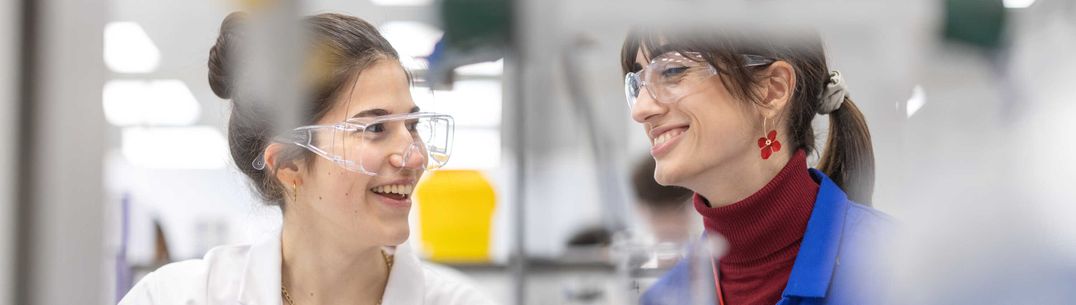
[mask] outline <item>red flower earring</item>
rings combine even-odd
[[[776,139],[777,135],[777,130],[770,130],[765,137],[758,138],[758,145],[761,150],[761,159],[766,160],[775,152],[780,151],[781,147],[781,143]],[[764,130],[766,125],[766,121],[764,118]]]

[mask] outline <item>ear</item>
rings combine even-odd
[[[764,117],[769,118],[774,118],[788,107],[795,89],[796,80],[795,69],[788,62],[779,60],[769,65],[762,74],[763,78],[759,85],[762,92],[761,96],[762,98],[759,102],[759,109]]]
[[[286,187],[293,184],[298,185],[302,185],[302,175],[301,170],[303,159],[292,160],[285,163],[279,163],[281,157],[284,153],[286,146],[280,143],[272,143],[266,148],[265,153],[266,170],[268,170]]]

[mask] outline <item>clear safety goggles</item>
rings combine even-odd
[[[405,168],[431,170],[443,167],[450,157],[454,126],[453,118],[449,115],[425,112],[390,115],[367,118],[354,118],[332,125],[311,125],[297,128],[279,141],[300,146],[348,170],[373,176],[394,174]],[[255,168],[261,170],[265,168],[264,156],[260,156],[252,163]]]
[[[639,71],[627,73],[625,77],[625,93],[629,109],[633,109],[644,86],[652,99],[663,103],[673,103],[693,92],[702,85],[705,79],[718,74],[718,70],[704,60],[701,54],[696,52],[679,53],[675,52],[668,52],[656,57],[645,67]],[[746,67],[760,66],[770,64],[774,60],[756,55],[743,55]]]

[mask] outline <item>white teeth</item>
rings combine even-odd
[[[670,130],[664,133],[653,139],[652,146],[657,146],[666,142],[672,138],[679,135],[683,133],[683,129],[676,129]]]
[[[412,193],[413,187],[412,185],[383,185],[385,186],[380,186],[372,188],[371,190],[376,193],[386,193],[384,194],[390,193],[402,195],[408,195]]]

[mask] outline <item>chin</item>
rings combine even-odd
[[[389,245],[398,245],[402,244],[408,240],[410,232],[410,229],[405,221],[402,227],[393,227],[387,228],[386,235],[386,239]]]
[[[681,182],[683,175],[685,172],[675,161],[669,160],[667,161],[658,161],[655,169],[654,178],[657,183],[664,186],[679,186]]]

